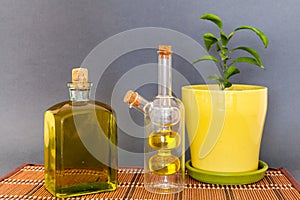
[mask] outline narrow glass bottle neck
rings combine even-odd
[[[172,59],[171,54],[163,54],[159,53],[158,56],[158,95],[159,97],[164,96],[172,96],[172,78],[171,69]]]
[[[144,113],[145,111],[146,106],[150,103],[149,102],[141,96],[139,95],[138,94],[137,101],[139,102],[135,107],[135,104],[130,105],[130,107],[134,107],[138,110]]]
[[[70,101],[75,102],[89,101],[90,99],[90,89],[92,85],[91,83],[70,83],[68,84],[69,90]]]
[[[129,90],[124,97],[124,102],[129,104],[130,109],[131,108],[133,107],[140,111],[144,113],[146,112],[146,107],[149,103],[149,101],[148,101],[138,94],[138,93],[131,90]]]
[[[90,99],[90,89],[85,90],[81,90],[69,88],[70,101],[74,102],[85,101],[89,101]]]

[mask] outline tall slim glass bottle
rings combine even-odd
[[[172,61],[171,56],[171,46],[160,46],[158,53],[158,94],[152,102],[146,100],[136,92],[129,90],[124,97],[124,102],[144,113],[145,119],[145,138],[146,136],[144,147],[144,185],[146,190],[155,193],[163,193],[161,194],[176,193],[182,191],[184,187],[185,171],[185,150],[184,146],[185,142],[184,123],[184,108],[182,102],[178,99],[172,96],[172,88],[171,65]]]
[[[90,100],[90,88],[93,84],[88,82],[87,68],[77,68],[72,70],[72,82],[68,84],[70,96],[70,100],[58,104],[53,106],[46,111],[44,117],[44,152],[45,174],[45,185],[47,190],[57,197],[63,198],[67,197],[84,195],[87,194],[115,190],[117,186],[117,131],[115,115],[111,107],[105,104],[95,101]]]
[[[144,146],[144,173],[145,171],[144,183],[145,189],[151,192],[158,193],[176,193],[182,191],[184,186],[185,168],[184,129],[184,108],[182,102],[178,99],[172,96],[172,76],[171,72],[172,56],[171,46],[159,46],[158,57],[158,94],[149,106],[145,106],[145,136],[146,138]]]

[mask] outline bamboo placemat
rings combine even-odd
[[[263,179],[257,183],[245,185],[226,186],[202,183],[190,178],[187,173],[185,188],[181,193],[168,195],[158,194],[153,194],[146,191],[143,187],[143,170],[140,168],[120,168],[118,171],[118,177],[119,183],[117,191],[83,196],[79,197],[68,198],[66,199],[75,200],[152,200],[156,199],[161,200],[167,200],[171,199],[178,200],[184,199],[185,200],[242,200],[282,200],[300,200],[300,190],[299,183],[290,175],[288,171],[283,168],[277,169],[269,169]],[[44,167],[41,165],[25,164],[0,179],[0,199],[16,200],[17,199],[43,199],[52,200],[59,199],[52,196],[44,187]]]

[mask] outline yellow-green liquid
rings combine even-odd
[[[55,105],[45,112],[44,125],[45,185],[48,190],[57,197],[63,198],[73,196],[78,196],[93,193],[116,190],[117,184],[117,131],[115,119],[113,112],[109,106],[96,102],[88,101],[90,102],[79,102],[75,103],[69,102],[65,102]]]
[[[178,132],[173,131],[169,129],[162,129],[151,133],[149,136],[149,144],[153,149],[158,150],[158,154],[151,157],[149,161],[149,170],[155,174],[162,176],[174,174],[180,169],[180,162],[179,158],[171,154],[171,150],[177,148],[180,144],[180,136]]]
[[[172,156],[170,152],[159,152],[158,154],[151,157],[149,161],[149,170],[155,174],[162,176],[169,175],[171,175],[177,172],[180,168],[180,162],[179,158],[173,155]]]
[[[158,150],[170,150],[175,148],[179,146],[180,142],[180,137],[178,133],[174,131],[167,129],[162,129],[164,130],[159,130],[154,132],[150,134],[149,139],[149,144],[153,149]]]

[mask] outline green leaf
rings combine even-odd
[[[236,48],[235,48],[230,51],[233,52],[237,50],[242,50],[247,52],[251,54],[256,60],[259,64],[260,65],[262,65],[262,61],[257,51],[249,47],[241,46]]]
[[[225,79],[228,79],[232,76],[241,72],[234,66],[230,66],[224,76]]]
[[[225,79],[223,83],[224,87],[224,88],[221,89],[225,90],[223,89],[228,88],[232,86],[232,83],[230,82],[226,79],[226,81]]]
[[[221,90],[224,90],[225,88],[225,82],[227,82],[230,84],[232,83],[229,83],[228,80],[225,80],[217,75],[217,74],[212,75],[214,76],[208,76],[208,80],[215,80],[217,84],[218,84]],[[232,85],[228,86],[230,87]]]
[[[222,29],[223,25],[222,20],[217,15],[213,14],[212,14],[208,13],[210,14],[205,14],[201,16],[200,15],[200,19],[208,20],[214,23],[221,29]]]
[[[220,62],[216,57],[208,55],[205,55],[203,56],[199,59],[198,59],[192,63],[194,64],[201,61],[208,60],[213,61],[219,64],[220,65],[222,64]]]
[[[228,36],[228,40],[230,40],[232,38],[236,31],[231,32]]]
[[[259,66],[260,68],[264,69],[264,66],[259,63],[258,62],[256,59],[249,57],[238,57],[240,58],[236,58],[230,65],[235,63],[239,63],[244,62],[242,63],[247,63]]]
[[[206,48],[207,51],[209,51],[214,44],[218,42],[218,39],[211,33],[207,33],[203,34],[204,41]]]
[[[223,47],[224,46],[226,46],[228,44],[229,40],[229,39],[226,34],[222,31],[221,30],[220,35]]]
[[[212,75],[214,76],[208,76],[208,80],[219,80],[220,79],[218,75],[216,74]]]
[[[208,76],[208,80],[215,80],[215,77],[213,76]]]
[[[256,33],[259,37],[263,43],[265,48],[267,48],[268,44],[268,39],[266,35],[260,30],[251,26],[241,26],[237,28],[233,31],[236,31],[246,29],[250,30]]]

